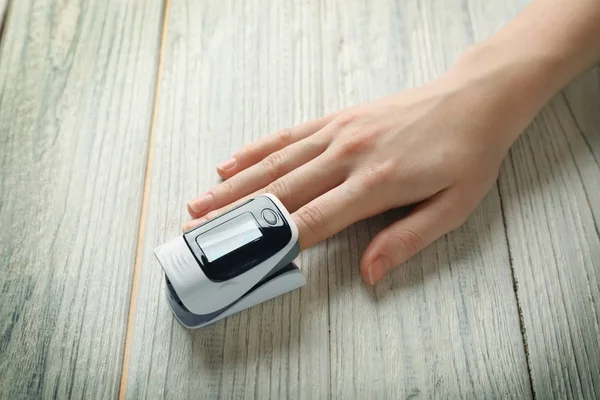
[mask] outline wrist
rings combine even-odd
[[[507,149],[516,140],[547,101],[555,92],[549,83],[553,74],[553,62],[533,56],[520,58],[496,43],[484,42],[465,51],[451,68],[436,81],[453,93],[460,93],[461,103],[477,120],[484,121],[480,135],[494,134],[496,143]],[[497,127],[501,129],[485,129],[491,126]]]
[[[448,72],[449,77],[458,81],[461,85],[476,86],[487,91],[501,102],[510,102],[520,109],[529,114],[536,114],[552,96],[556,94],[562,86],[560,82],[561,66],[559,61],[548,54],[532,52],[521,54],[513,49],[510,45],[490,40],[473,46],[463,53]]]
[[[506,91],[518,94],[520,105],[537,110],[581,72],[600,60],[600,23],[600,3],[596,0],[579,0],[575,2],[568,0],[539,0],[533,2],[510,23],[490,38],[472,47],[463,53],[452,69],[459,71],[457,76],[471,75],[476,79],[481,79],[491,83],[495,82],[502,85]],[[502,87],[498,86],[497,90],[502,92]]]

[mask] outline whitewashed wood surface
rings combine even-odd
[[[161,9],[152,1],[62,1],[16,0],[11,2],[0,42],[0,399],[75,398],[114,398],[118,393],[128,314],[131,282],[146,158],[146,149],[156,77]]]
[[[600,69],[596,68],[578,79],[563,93],[554,99],[515,146],[505,163],[500,180],[508,236],[519,299],[522,310],[534,390],[539,398],[600,398],[600,158],[600,87],[598,78]]]
[[[582,75],[551,101],[512,149],[503,166],[499,182],[462,228],[444,237],[389,276],[374,289],[363,284],[358,273],[359,256],[379,229],[402,215],[396,211],[357,224],[300,255],[299,261],[308,279],[308,286],[196,331],[185,330],[173,318],[166,303],[160,267],[153,257],[152,248],[181,233],[186,201],[217,183],[215,165],[240,147],[274,131],[425,82],[443,72],[466,47],[491,35],[526,5],[526,0],[367,0],[247,1],[187,0],[145,1],[11,0],[0,41],[0,255],[2,299],[0,306],[0,398],[78,397],[125,398],[560,398],[596,398],[600,397],[600,75],[598,67]],[[0,0],[0,17],[8,1]]]
[[[162,73],[147,222],[141,268],[126,397],[210,398],[271,397],[324,398],[329,394],[329,354],[327,272],[323,250],[304,253],[301,262],[307,267],[308,287],[277,299],[202,330],[191,332],[175,323],[165,301],[161,271],[152,253],[154,247],[181,233],[181,225],[186,219],[185,202],[217,182],[216,163],[244,144],[283,126],[320,115],[322,107],[319,31],[313,28],[318,17],[315,5],[272,2],[172,1],[170,6],[164,66]]]

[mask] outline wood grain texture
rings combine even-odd
[[[64,1],[21,0],[12,2],[3,35],[0,58],[0,271],[1,302],[0,307],[0,398],[115,398],[118,389],[129,300],[129,292],[136,239],[157,60],[161,7],[156,1]]]
[[[331,333],[331,372],[332,394],[333,398],[526,398],[532,396],[530,388],[498,191],[494,189],[462,228],[443,238],[387,277],[374,290],[364,286],[358,272],[359,261],[368,242],[379,230],[402,215],[394,212],[356,224],[328,241],[328,257]],[[327,108],[334,109],[374,99],[380,96],[423,83],[443,72],[474,39],[473,22],[487,17],[480,9],[470,9],[464,2],[416,1],[378,2],[376,8],[366,1],[344,3],[333,1],[326,2],[323,26],[325,82],[324,95]],[[497,28],[509,20],[516,10],[507,8],[500,2],[487,2]]]
[[[577,79],[549,104],[513,148],[502,172],[500,184],[513,263],[526,335],[534,390],[538,398],[600,398],[600,151],[600,70],[596,68]]]
[[[575,80],[546,107],[511,151],[503,166],[499,182],[513,266],[528,352],[533,388],[537,398],[600,398],[600,288],[600,250],[599,239],[600,213],[600,72],[597,66]],[[492,2],[470,1],[471,9],[486,17],[474,19],[474,31],[478,39],[489,35],[498,19]],[[524,2],[520,0],[503,2],[505,7],[520,8]]]
[[[196,0],[171,2],[154,149],[147,223],[126,392],[126,397],[207,398],[326,398],[329,393],[329,353],[326,254],[324,248],[305,253],[299,262],[312,267],[307,270],[308,286],[197,331],[188,331],[175,321],[166,303],[161,270],[152,253],[153,248],[181,233],[181,225],[187,218],[185,203],[217,182],[215,166],[244,144],[276,130],[322,114],[321,52],[318,8],[316,2],[244,1]]]

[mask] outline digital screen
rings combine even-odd
[[[244,213],[198,236],[196,240],[209,262],[213,261],[263,236],[257,223],[251,213]]]

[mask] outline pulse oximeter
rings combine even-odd
[[[250,307],[305,285],[306,279],[293,261],[299,255],[298,231],[289,213],[278,199],[270,193],[256,197],[156,248],[154,252],[164,272],[168,303],[177,319],[187,328],[198,328],[212,323]]]

